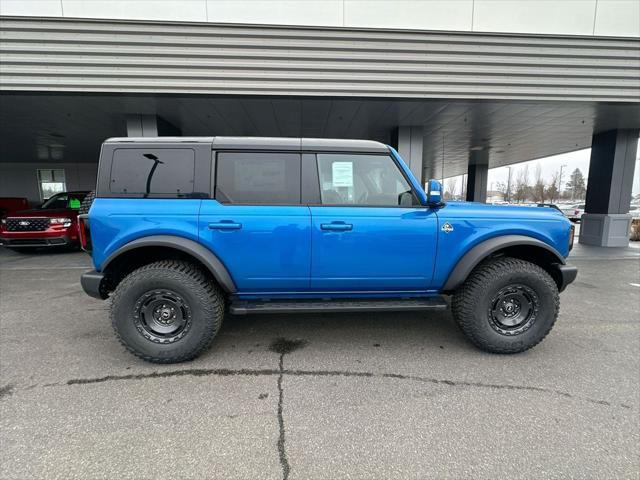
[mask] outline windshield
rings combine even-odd
[[[53,196],[43,203],[43,205],[39,208],[44,209],[63,209],[67,208],[77,210],[80,208],[81,203],[84,198],[86,194],[84,193],[61,193]]]

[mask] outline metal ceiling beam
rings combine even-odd
[[[0,90],[42,91],[250,95],[385,98],[417,98],[640,102],[640,39],[626,38],[406,31],[312,27],[290,27],[23,17],[0,17]]]

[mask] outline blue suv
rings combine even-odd
[[[91,252],[95,269],[82,275],[81,282],[86,294],[102,299],[111,298],[111,320],[118,338],[129,351],[145,360],[164,364],[193,359],[211,345],[226,314],[432,310],[447,308],[446,296],[450,296],[453,316],[470,341],[487,352],[519,353],[538,344],[550,331],[558,315],[560,291],[576,278],[577,269],[565,263],[574,239],[571,223],[555,210],[443,201],[441,184],[430,180],[426,192],[394,149],[375,141],[293,138],[220,137],[156,137],[107,139],[101,150],[96,193],[86,199],[79,219],[83,248]]]

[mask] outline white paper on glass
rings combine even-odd
[[[353,187],[353,162],[334,162],[332,165],[332,182],[334,187]]]

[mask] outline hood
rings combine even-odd
[[[62,217],[74,218],[77,217],[77,211],[72,209],[31,209],[12,212],[6,215],[12,218],[35,217],[43,217],[47,218]]]
[[[520,219],[524,220],[529,219],[565,219],[564,215],[559,210],[549,207],[545,207],[518,205],[496,205],[472,202],[465,202],[451,201],[446,203],[439,216],[445,217],[480,217],[502,219]]]

